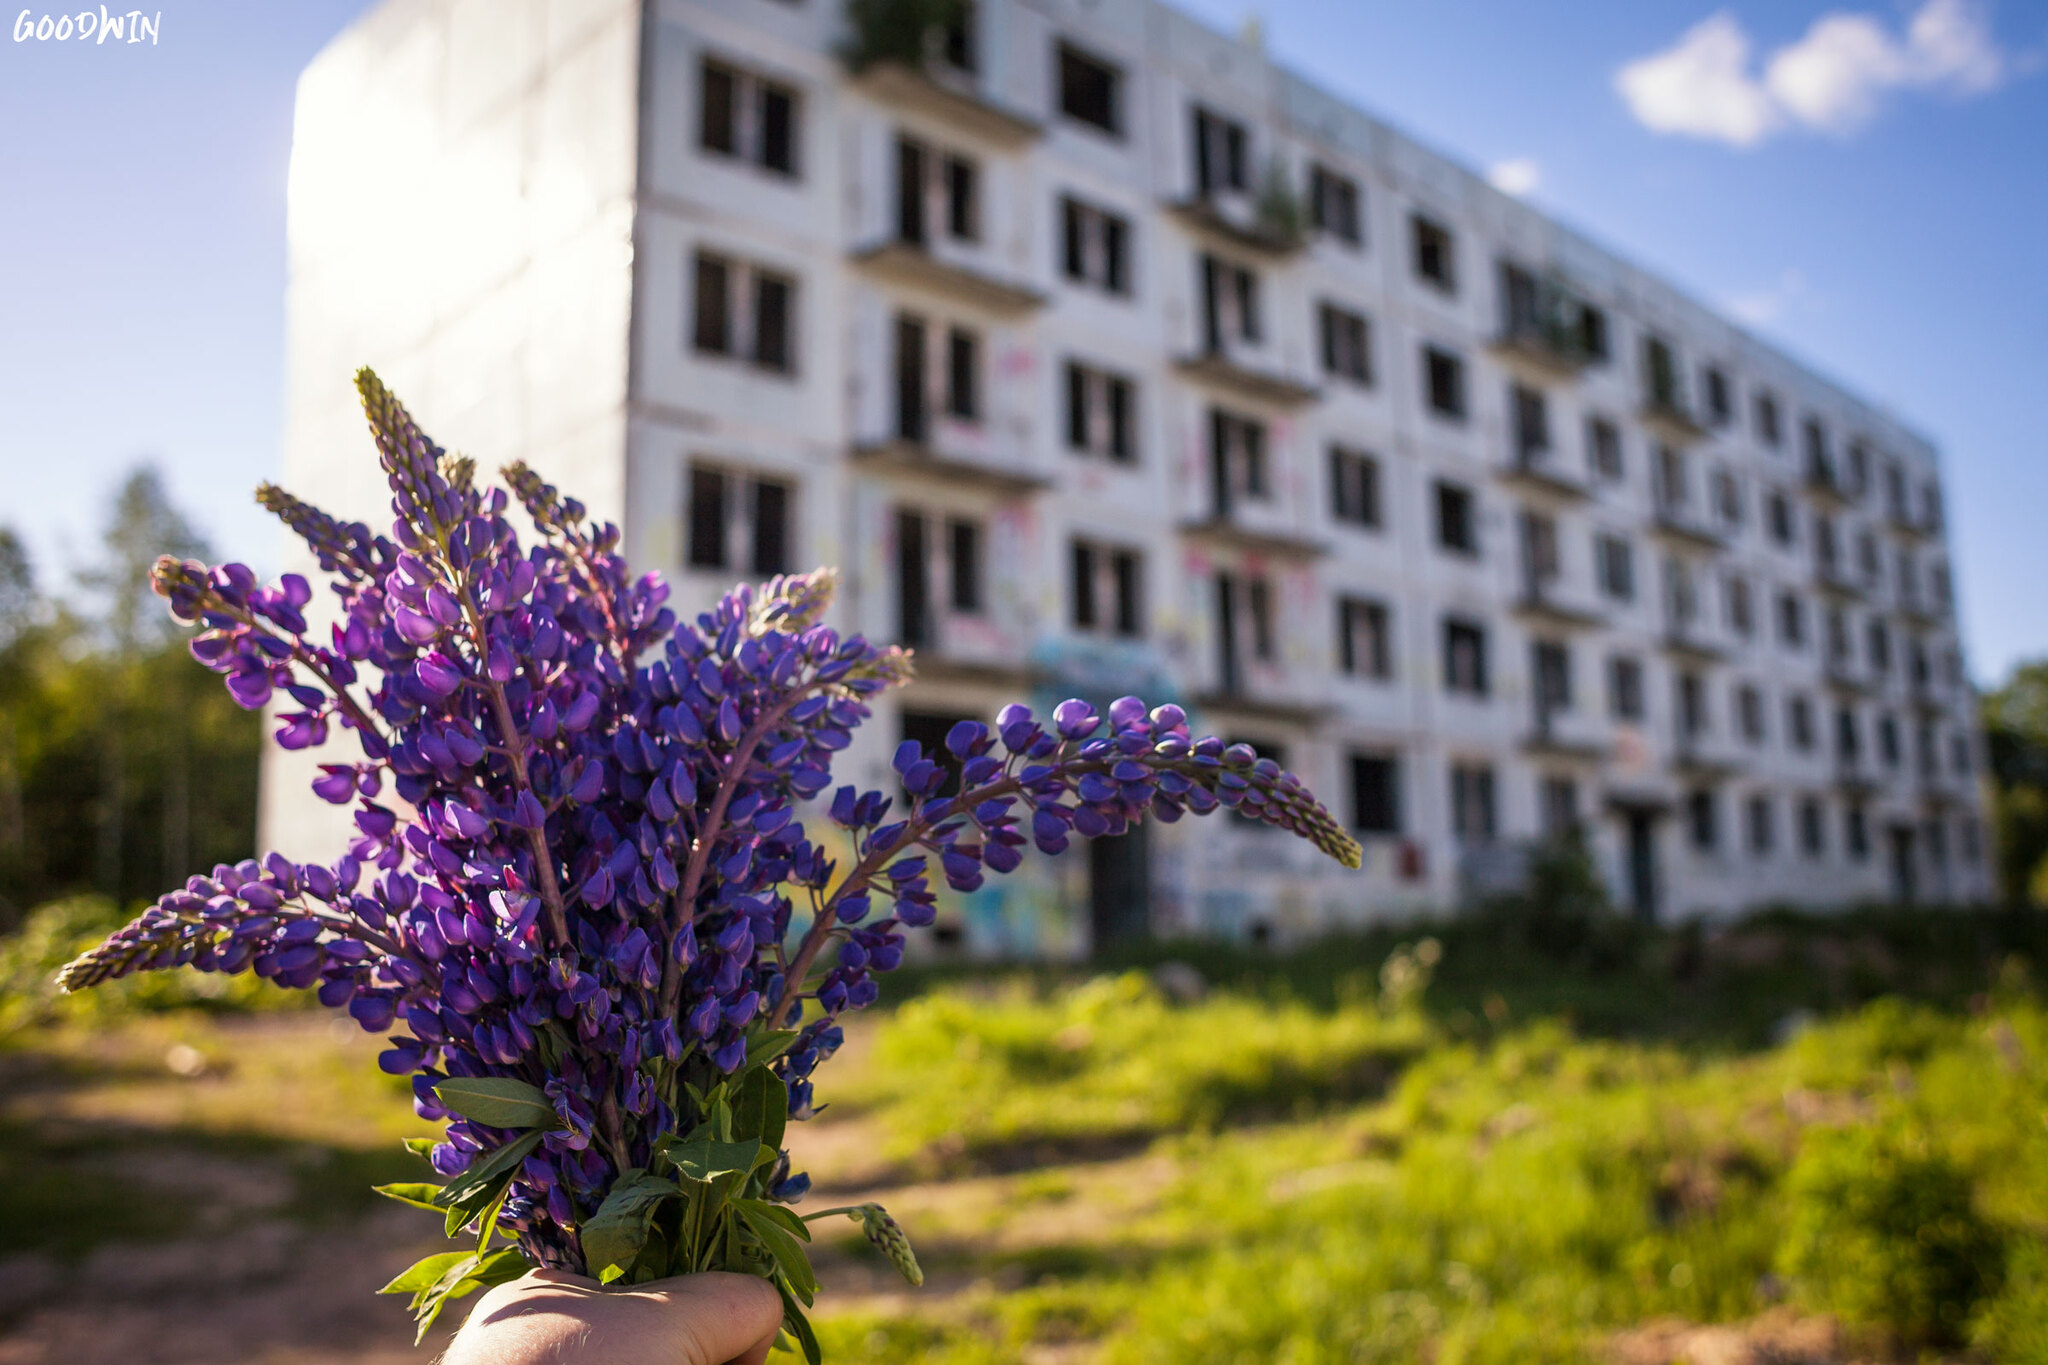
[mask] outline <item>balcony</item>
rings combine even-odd
[[[1683,548],[1699,551],[1716,552],[1726,548],[1728,536],[1724,529],[1686,503],[1677,502],[1659,497],[1651,525],[1652,533]]]
[[[1869,696],[1876,688],[1871,677],[1846,654],[1831,654],[1823,665],[1823,680],[1828,689],[1837,694],[1853,697]]]
[[[925,113],[952,129],[1008,151],[1024,147],[1044,134],[1043,124],[998,105],[978,89],[972,76],[929,63],[921,67],[890,59],[872,64],[853,77],[852,85],[879,102]]]
[[[1865,797],[1875,794],[1882,786],[1881,778],[1874,765],[1863,757],[1860,751],[1838,751],[1834,763],[1834,779],[1836,787],[1848,796]]]
[[[1922,629],[1937,628],[1943,624],[1944,614],[1940,607],[1928,598],[1916,592],[1901,594],[1896,605],[1897,612],[1909,625]]]
[[[1804,471],[1804,486],[1807,492],[1823,505],[1838,510],[1847,508],[1853,501],[1851,491],[1835,469],[1832,461],[1818,454],[1809,454]]]
[[[1289,184],[1279,162],[1270,163],[1264,187],[1256,196],[1238,190],[1198,191],[1185,198],[1168,200],[1165,209],[1185,226],[1198,233],[1214,237],[1231,246],[1280,260],[1301,251],[1307,244],[1306,214],[1301,201]]]
[[[1708,433],[1706,428],[1676,394],[1652,392],[1646,395],[1637,418],[1653,435],[1673,446],[1689,445],[1703,438]]]
[[[866,472],[907,477],[1012,497],[1036,492],[1050,486],[1051,478],[1021,462],[997,458],[990,455],[900,438],[894,438],[854,445],[851,453],[855,468]]]
[[[1591,484],[1581,473],[1569,467],[1564,459],[1546,445],[1517,449],[1511,454],[1510,462],[1499,471],[1499,477],[1505,483],[1533,492],[1571,500],[1583,499],[1592,496]]]
[[[1531,728],[1522,739],[1522,750],[1533,756],[1596,763],[1609,755],[1611,745],[1604,721],[1575,712],[1537,706]]]
[[[1716,781],[1739,771],[1744,764],[1744,757],[1729,740],[1703,728],[1689,729],[1680,725],[1674,736],[1672,768],[1688,780]]]
[[[1866,584],[1851,573],[1847,566],[1836,559],[1823,558],[1817,561],[1815,580],[1816,586],[1824,593],[1835,598],[1855,602],[1861,602],[1867,595]]]
[[[1262,526],[1244,521],[1234,514],[1213,512],[1205,517],[1183,521],[1177,528],[1186,536],[1218,546],[1277,558],[1301,560],[1318,558],[1331,552],[1330,544],[1287,527],[1278,525]]]
[[[1017,317],[1041,307],[1047,300],[1046,294],[1018,281],[1006,278],[975,263],[944,259],[918,243],[894,238],[852,251],[851,262],[873,278],[890,283],[923,289],[998,316]]]
[[[1912,680],[1908,686],[1909,699],[1916,710],[1924,715],[1937,717],[1946,715],[1949,708],[1949,700],[1946,689],[1929,677]]]
[[[1556,577],[1539,575],[1525,570],[1521,593],[1510,606],[1516,615],[1543,625],[1564,629],[1583,629],[1604,623],[1605,615],[1598,602],[1560,583]]]
[[[1210,349],[1177,359],[1174,363],[1180,373],[1197,382],[1226,391],[1236,397],[1264,404],[1293,407],[1313,401],[1320,395],[1316,388],[1288,375],[1233,356],[1228,350]]]
[[[1215,723],[1209,716],[1220,715],[1296,727],[1315,727],[1328,719],[1334,709],[1330,703],[1299,694],[1294,689],[1268,688],[1240,679],[1233,686],[1200,691],[1192,699],[1193,707],[1204,714],[1202,730],[1226,728]]]
[[[1724,661],[1728,652],[1727,648],[1708,634],[1696,618],[1691,620],[1674,619],[1667,623],[1659,642],[1661,648],[1683,660],[1701,664],[1709,664]]]
[[[1525,318],[1512,320],[1488,345],[1489,352],[1506,363],[1533,369],[1552,379],[1571,380],[1600,357],[1585,344],[1582,331],[1558,319]]]
[[[886,0],[882,3],[848,7],[851,29],[839,47],[839,56],[849,70],[851,83],[877,101],[923,112],[964,135],[978,137],[1000,148],[1015,149],[1042,135],[1043,125],[995,102],[981,88],[975,60],[975,34],[971,20],[961,16],[950,26],[928,6],[912,0]]]
[[[1887,509],[1886,522],[1892,531],[1905,538],[1917,540],[1938,538],[1941,532],[1938,516],[1924,513],[1916,517],[1909,509],[1894,502]]]

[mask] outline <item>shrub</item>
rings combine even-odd
[[[2004,1279],[2004,1240],[2001,1232],[1975,1211],[1968,1173],[1919,1133],[1890,1122],[1844,1129],[1812,1128],[1785,1183],[1787,1230],[1778,1265],[1815,1303],[1852,1323],[1885,1327],[1906,1343],[1931,1345],[1959,1344],[1974,1307],[1998,1293]]]

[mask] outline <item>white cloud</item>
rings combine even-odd
[[[1745,147],[1792,126],[1840,135],[1856,131],[1876,115],[1886,95],[1898,89],[1934,90],[1960,96],[1983,93],[2000,86],[2014,65],[1997,46],[1977,0],[1925,0],[1899,36],[1867,13],[1833,12],[1817,18],[1802,37],[1770,54],[1757,75],[1750,68],[1750,38],[1731,13],[1719,12],[1687,32],[1670,48],[1623,66],[1615,84],[1638,121],[1653,131],[1700,137]]]
[[[1616,86],[1638,121],[1653,131],[1720,140],[1739,146],[1753,145],[1775,128],[1779,115],[1767,94],[1749,74],[1750,39],[1733,16],[1722,11],[1693,27],[1671,48],[1625,65],[1616,75]]]
[[[1541,181],[1540,165],[1532,158],[1520,157],[1499,161],[1488,168],[1487,179],[1493,187],[1510,196],[1524,197],[1536,191]]]
[[[1722,302],[1724,308],[1741,322],[1760,327],[1775,321],[1805,296],[1807,287],[1803,272],[1795,268],[1787,268],[1773,284],[1725,298]]]

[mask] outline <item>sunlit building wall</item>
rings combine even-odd
[[[1936,451],[1910,427],[1414,140],[1273,65],[1258,48],[1147,0],[985,0],[915,61],[849,62],[858,40],[830,0],[610,3],[389,0],[332,43],[302,78],[292,166],[288,484],[360,516],[382,506],[347,376],[371,362],[444,442],[492,461],[524,457],[622,523],[635,562],[668,574],[687,613],[736,580],[827,562],[845,571],[839,625],[916,647],[920,680],[880,710],[840,777],[881,785],[893,745],[1012,700],[1143,693],[1283,759],[1360,832],[1366,869],[1346,874],[1287,837],[1228,818],[1161,828],[1016,877],[950,907],[951,939],[978,951],[1068,951],[1135,930],[1278,938],[1461,902],[1516,885],[1535,843],[1580,829],[1617,903],[1663,919],[1760,905],[1988,895],[1974,712],[1956,633]],[[265,824],[289,848],[325,818],[280,757],[265,783]]]

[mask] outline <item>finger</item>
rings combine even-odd
[[[767,1281],[751,1275],[722,1272],[706,1272],[638,1286],[638,1292],[657,1294],[668,1301],[674,1332],[685,1338],[692,1349],[689,1358],[698,1365],[761,1365],[775,1339],[782,1317],[781,1297]]]

